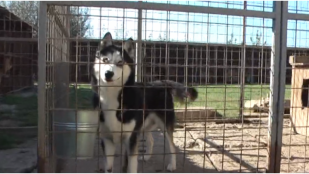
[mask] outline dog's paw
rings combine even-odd
[[[97,173],[112,173],[112,169],[108,170],[100,169],[95,172]]]
[[[98,169],[100,170],[96,170],[96,173],[104,173],[104,170],[102,169]]]
[[[113,173],[112,167],[111,169],[105,170],[104,174],[105,173]]]
[[[167,171],[171,172],[175,170],[176,170],[176,164],[172,162],[168,164],[167,167]]]
[[[138,171],[137,170],[137,166],[136,168],[132,167],[134,168],[130,167],[132,168],[128,167],[126,173],[137,173]]]
[[[150,159],[151,155],[143,155],[139,157],[139,160],[142,161],[148,161]]]

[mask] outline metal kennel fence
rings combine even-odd
[[[95,156],[91,159],[83,160],[77,157],[79,147],[68,146],[72,157],[71,161],[60,159],[59,155],[65,155],[59,149],[68,147],[57,145],[64,133],[56,127],[78,122],[78,118],[83,121],[90,118],[83,115],[93,110],[90,105],[90,87],[83,83],[89,83],[89,65],[93,61],[95,52],[99,42],[110,25],[116,25],[117,32],[112,32],[119,44],[128,37],[132,37],[136,43],[136,58],[137,76],[136,80],[142,82],[167,79],[180,82],[187,86],[194,86],[199,92],[198,100],[192,104],[181,105],[175,102],[177,122],[177,127],[174,133],[174,142],[177,149],[177,172],[186,172],[306,172],[306,153],[307,139],[293,134],[291,130],[306,120],[296,121],[300,114],[292,116],[298,107],[293,96],[301,94],[293,87],[297,86],[291,78],[299,64],[306,66],[304,62],[308,49],[288,45],[290,31],[295,30],[308,18],[308,7],[303,10],[292,9],[293,2],[265,2],[208,2],[204,1],[150,2],[140,1],[136,2],[104,1],[82,2],[56,1],[42,1],[39,8],[38,63],[38,172],[61,171],[78,172],[100,170],[103,162],[99,146],[95,147]],[[70,21],[73,15],[69,12],[72,7],[79,8],[87,7],[97,11],[87,15],[100,27],[94,28],[97,38],[91,39],[71,36]],[[165,156],[164,137],[154,131],[154,153],[149,162],[139,162],[139,172],[157,172],[164,171]],[[83,133],[88,133],[95,137],[97,131],[90,131],[79,134],[65,134],[64,139],[71,136],[72,142],[91,141],[81,138]],[[291,91],[291,106],[285,107],[286,91]],[[257,34],[250,38],[249,31],[261,30],[261,35]],[[306,36],[308,29],[298,37],[294,36],[294,42]],[[287,63],[293,54],[292,67]],[[283,120],[286,115],[294,117],[289,120]],[[295,155],[304,149],[303,156]],[[289,114],[284,114],[288,108],[292,108]],[[296,27],[291,27],[289,22],[294,23]],[[70,119],[64,120],[70,115],[74,116]],[[120,168],[119,161],[114,163]],[[236,31],[230,32],[232,26]],[[153,39],[155,34],[159,39]],[[91,125],[97,125],[94,120]],[[290,88],[286,84],[292,83]]]

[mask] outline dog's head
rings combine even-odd
[[[94,71],[95,78],[99,81],[100,85],[107,86],[115,86],[130,85],[134,83],[135,73],[134,62],[133,58],[134,52],[133,39],[129,39],[120,47],[113,44],[112,36],[110,32],[107,32],[100,43],[99,48],[96,53],[96,55],[93,69]]]

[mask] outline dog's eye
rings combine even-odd
[[[116,65],[119,66],[123,66],[123,61],[119,61],[119,63],[118,61]]]
[[[108,62],[108,58],[103,58],[103,62],[106,63]]]

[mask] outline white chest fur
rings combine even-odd
[[[133,120],[128,123],[123,124],[119,121],[118,120],[116,116],[117,110],[120,104],[118,101],[118,95],[121,88],[113,87],[101,87],[99,90],[101,104],[102,106],[102,110],[104,114],[104,118],[105,122],[100,125],[100,134],[102,138],[105,137],[110,137],[112,138],[114,143],[120,143],[121,137],[124,138],[130,137],[131,134],[135,126],[135,120]]]

